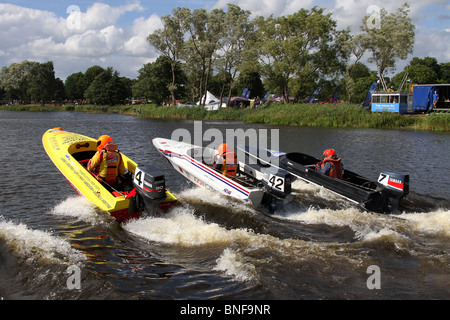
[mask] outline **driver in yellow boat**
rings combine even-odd
[[[125,167],[120,152],[117,150],[118,146],[113,143],[113,139],[107,135],[103,135],[98,138],[97,143],[97,151],[89,162],[87,167],[89,171],[93,172],[98,178],[100,180],[111,186],[113,186],[117,184],[119,176],[125,173]]]
[[[212,168],[222,172],[223,175],[230,177],[235,177],[237,172],[238,167],[238,163],[236,153],[231,151],[226,143],[222,143],[218,149],[218,154],[216,155],[217,159],[212,167]]]

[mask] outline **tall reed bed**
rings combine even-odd
[[[9,106],[0,106],[0,110],[50,111],[75,111],[97,113],[116,113],[132,115],[135,110],[139,116],[146,118],[184,120],[236,120],[248,123],[261,123],[273,125],[325,127],[356,128],[405,128],[428,131],[450,131],[450,113],[434,113],[427,115],[403,115],[388,112],[376,113],[351,104],[292,104],[286,105],[278,103],[268,105],[264,105],[256,109],[248,108],[243,109],[223,108],[216,111],[208,111],[199,106],[172,107],[168,106],[145,105],[129,106],[131,105],[107,106],[88,105],[80,106],[67,105],[58,107],[52,106],[31,105]]]
[[[415,118],[387,112],[379,113],[373,113],[366,109],[348,104],[296,104],[292,105],[274,105],[262,108],[256,112],[245,116],[243,120],[247,122],[257,122],[280,125],[303,126],[328,127],[376,128],[393,127],[409,127],[415,124],[416,120]]]

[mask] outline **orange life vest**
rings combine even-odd
[[[328,159],[324,159],[321,163],[321,168],[323,168],[323,167],[326,162],[329,162],[331,166],[331,170],[330,171],[329,176],[335,178],[342,179],[343,173],[342,165],[341,162],[341,158],[336,159],[330,158],[326,158]]]
[[[95,168],[93,172],[97,177],[105,182],[110,185],[115,185],[117,181],[117,177],[119,176],[119,166],[122,161],[122,157],[119,151],[108,147],[99,151],[99,165]],[[91,165],[89,163],[88,167]]]
[[[225,152],[222,156],[223,161],[221,170],[222,174],[226,176],[235,177],[237,172],[238,166],[237,156],[235,152]]]

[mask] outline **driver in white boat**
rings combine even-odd
[[[118,177],[125,173],[125,167],[120,153],[117,145],[113,144],[113,139],[107,135],[103,135],[98,138],[97,143],[97,151],[88,163],[87,167],[89,171],[94,173],[100,181],[106,182],[110,186],[115,186],[118,182]]]
[[[230,177],[235,177],[237,173],[238,167],[238,163],[236,153],[231,151],[226,143],[222,143],[218,149],[218,153],[215,157],[215,162],[212,166],[212,168],[222,172],[223,175]]]

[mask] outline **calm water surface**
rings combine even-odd
[[[203,131],[213,127],[223,132],[227,129],[279,129],[279,150],[303,152],[319,157],[325,148],[336,148],[346,167],[375,180],[382,170],[410,172],[410,192],[401,215],[381,215],[369,213],[352,206],[324,190],[299,182],[294,184],[298,200],[295,206],[273,217],[263,215],[247,205],[195,187],[170,167],[157,152],[150,141],[154,137],[170,138],[174,130],[184,128],[193,133],[194,123],[189,121],[155,121],[126,116],[69,112],[42,113],[0,111],[1,159],[3,166],[0,182],[0,299],[209,299],[265,299],[269,300],[324,299],[450,299],[449,239],[450,235],[450,163],[447,155],[450,145],[450,134],[392,130],[336,129],[277,127],[229,122],[203,122]],[[95,208],[73,191],[45,153],[41,140],[45,130],[56,126],[95,138],[103,134],[111,134],[121,151],[139,163],[151,162],[166,171],[167,186],[179,199],[179,204],[163,218],[148,217],[122,225]],[[367,285],[368,277],[367,268],[374,265],[380,268],[381,288],[370,290]],[[81,272],[81,289],[68,289],[69,266],[77,266]]]

